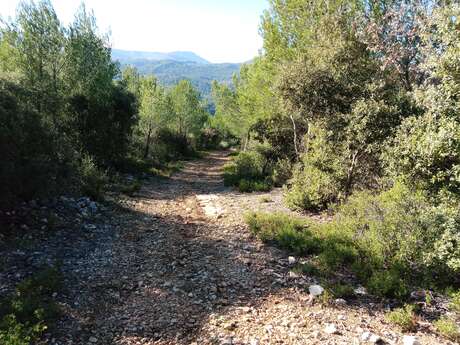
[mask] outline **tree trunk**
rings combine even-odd
[[[146,159],[148,157],[150,148],[150,143],[151,139],[152,129],[150,125],[148,131],[148,132],[145,145],[144,155],[144,159]]]
[[[293,116],[290,113],[290,118],[292,122],[293,132],[293,136],[294,148],[296,156],[296,160],[299,160],[299,153],[297,143],[297,139],[296,124]]]
[[[244,152],[245,150],[246,152],[247,148],[250,138],[250,133],[248,130],[247,134],[243,149]]]
[[[351,159],[351,163],[349,167],[347,172],[347,176],[345,188],[345,196],[347,197],[350,195],[354,177],[354,172],[358,159],[359,151],[355,151],[352,155]]]

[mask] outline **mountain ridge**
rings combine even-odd
[[[159,52],[149,51],[136,51],[132,50],[112,49],[112,59],[120,61],[147,60],[154,61],[169,60],[181,62],[193,62],[203,64],[211,64],[209,61],[203,58],[194,52],[188,51]]]
[[[169,87],[174,85],[182,79],[188,79],[200,92],[205,99],[210,99],[212,81],[215,80],[221,83],[231,84],[234,73],[238,74],[242,63],[211,63],[192,52],[181,51],[169,53],[143,52],[133,51],[112,50],[112,59],[119,62],[122,66],[132,66],[136,68],[141,75],[155,75],[163,86]]]

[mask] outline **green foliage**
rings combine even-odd
[[[367,192],[357,193],[341,206],[333,220],[325,223],[310,223],[308,229],[301,231],[291,224],[297,221],[282,215],[272,215],[254,214],[247,216],[246,220],[253,232],[264,240],[273,241],[283,247],[301,254],[318,253],[317,263],[325,271],[335,271],[340,268],[348,268],[353,270],[361,281],[375,295],[404,299],[409,294],[409,285],[430,283],[441,286],[448,284],[458,273],[457,260],[459,251],[458,242],[450,238],[450,230],[459,229],[458,210],[450,210],[446,207],[433,207],[423,194],[415,193],[403,184],[398,184],[388,191],[375,196]]]
[[[280,159],[278,160],[277,160],[273,167],[272,178],[274,186],[281,187],[292,177],[292,173],[293,167],[291,161],[288,159]]]
[[[314,237],[310,230],[308,230],[307,225],[304,221],[289,216],[281,213],[270,214],[266,213],[247,213],[245,217],[246,222],[252,232],[264,241],[276,243],[282,247],[297,254],[306,254],[317,253],[320,247],[320,243],[318,239]]]
[[[271,190],[272,188],[271,184],[267,182],[263,181],[257,181],[244,179],[240,179],[238,185],[238,189],[239,191],[244,193],[259,192],[263,192]]]
[[[35,111],[28,105],[31,95],[30,91],[16,84],[0,79],[0,149],[2,153],[0,157],[0,178],[2,182],[0,186],[0,207],[6,207],[15,204],[18,200],[31,198],[42,195],[49,189],[56,188],[60,181],[55,180],[59,173],[59,167],[54,164],[50,164],[56,157],[57,151],[53,144],[52,134],[47,130],[45,121],[41,118],[39,113]]]
[[[237,186],[241,192],[266,191],[271,190],[271,182],[266,171],[268,162],[264,155],[256,151],[248,151],[246,152],[241,152],[234,158],[232,162],[225,165],[224,168],[224,183],[228,186]]]
[[[457,313],[460,313],[460,291],[458,291],[456,292],[451,294],[451,300],[449,305],[449,309]]]
[[[52,294],[58,291],[60,287],[62,279],[58,270],[54,268],[46,268],[20,283],[17,287],[14,295],[1,301],[0,306],[0,340],[2,344],[27,345],[38,340],[41,335],[52,323],[57,317],[59,313],[58,307],[52,299]]]
[[[330,289],[332,293],[335,298],[350,298],[354,296],[354,287],[348,284],[342,284],[338,283],[331,286]]]
[[[89,156],[84,156],[79,166],[79,176],[81,180],[79,184],[80,184],[82,193],[94,199],[99,200],[103,199],[103,195],[107,181],[107,174],[97,166],[93,158]]]
[[[395,297],[400,299],[404,299],[409,294],[408,288],[403,278],[403,273],[394,268],[390,270],[380,271],[374,271],[370,277],[367,283],[370,292],[376,295],[380,296],[391,297]]]
[[[340,207],[338,212],[333,221],[319,226],[319,231],[335,238],[334,243],[338,241],[352,242],[357,251],[355,253],[360,259],[353,265],[355,271],[360,272],[360,277],[366,281],[370,279],[369,283],[378,294],[402,296],[407,293],[406,283],[413,281],[422,281],[427,279],[439,284],[447,283],[450,277],[455,276],[458,269],[456,263],[459,248],[456,241],[451,238],[451,229],[459,229],[458,211],[451,211],[446,207],[433,207],[421,193],[417,193],[402,184],[397,184],[390,190],[379,195],[374,195],[364,192],[352,196],[347,203]],[[433,271],[437,273],[433,278]]]
[[[130,183],[123,186],[121,190],[121,192],[130,196],[132,196],[140,190],[142,186],[141,182],[138,180],[134,180],[134,181]]]
[[[175,114],[172,125],[177,132],[185,137],[190,134],[197,135],[199,131],[207,120],[207,114],[200,104],[200,98],[199,94],[188,80],[181,80],[171,91],[171,96],[173,104],[173,107]]]
[[[434,325],[437,331],[443,336],[453,341],[459,341],[460,339],[460,330],[456,322],[452,320],[445,317],[444,317],[434,322]]]
[[[412,117],[406,120],[399,129],[392,146],[386,156],[390,173],[394,176],[400,176],[404,178],[411,184],[416,184],[422,189],[427,190],[435,196],[448,194],[455,196],[460,193],[460,123],[445,117],[436,117],[429,115],[416,118]]]
[[[1,207],[10,207],[20,201],[76,189],[85,189],[87,185],[74,185],[92,178],[89,166],[79,166],[88,163],[84,157],[91,156],[97,166],[113,166],[126,156],[133,126],[137,120],[135,115],[137,111],[135,97],[115,80],[119,72],[116,64],[111,61],[109,43],[106,37],[99,34],[94,17],[82,6],[76,14],[74,22],[67,28],[63,27],[49,1],[34,2],[23,2],[19,5],[16,18],[10,22],[2,21],[0,28],[0,54],[9,55],[0,65],[0,74],[7,79],[0,81],[0,151],[7,153],[0,158],[0,176],[7,186],[2,192]],[[99,194],[97,185],[89,188]]]
[[[308,152],[302,156],[302,162],[295,167],[292,179],[285,195],[285,200],[288,206],[295,209],[314,210],[321,210],[331,203],[340,199],[341,183],[345,178],[345,173],[342,167],[342,162],[341,157],[337,155],[337,147],[331,144],[324,131],[319,131],[313,138],[309,139],[308,144],[310,148]]]
[[[386,314],[385,318],[390,322],[400,327],[404,332],[413,331],[416,327],[416,323],[414,311],[414,305],[406,305],[402,308],[398,308]]]

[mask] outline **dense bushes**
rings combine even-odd
[[[111,166],[124,159],[127,153],[132,129],[137,120],[136,116],[137,108],[134,96],[121,84],[115,80],[119,72],[116,64],[111,61],[111,53],[105,38],[99,35],[94,19],[82,5],[68,31],[63,28],[49,2],[23,3],[19,6],[16,19],[11,23],[3,22],[0,28],[0,50],[7,63],[0,66],[0,72],[3,78],[0,82],[0,175],[1,180],[0,207],[10,207],[19,201],[58,192],[82,190],[91,194],[100,194],[100,181],[95,178],[97,170]]]
[[[21,199],[27,199],[37,195],[41,195],[48,190],[56,188],[58,184],[59,168],[57,160],[58,151],[55,145],[51,131],[47,129],[47,125],[39,113],[29,106],[30,91],[16,84],[0,79],[0,149],[2,153],[0,158],[0,208],[10,206]]]
[[[292,208],[310,210],[316,210],[323,209],[332,202],[340,200],[343,185],[346,177],[346,173],[343,168],[342,156],[336,154],[340,149],[328,141],[325,131],[320,131],[313,137],[308,139],[309,151],[303,155],[300,163],[295,166],[293,177],[286,192],[286,203]]]
[[[304,227],[295,226],[299,221],[292,220],[286,216],[252,214],[246,218],[251,229],[264,240],[274,241],[283,247],[301,254],[308,254],[319,252],[319,262],[329,268],[348,267],[354,271],[362,282],[366,284],[371,292],[382,296],[405,297],[409,291],[407,286],[421,284],[453,284],[460,271],[459,261],[460,257],[460,243],[452,231],[460,226],[460,215],[457,209],[446,207],[434,207],[422,193],[416,192],[401,184],[396,184],[392,189],[379,195],[373,195],[368,192],[358,193],[350,198],[348,202],[339,208],[338,213],[331,222],[318,224],[312,223]]]
[[[270,183],[267,177],[266,169],[268,163],[266,159],[261,153],[254,151],[240,152],[233,160],[234,161],[224,166],[224,183],[229,186],[237,186],[243,192],[262,191],[270,189]]]

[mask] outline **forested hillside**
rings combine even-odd
[[[36,343],[101,344],[306,344],[331,343],[451,344],[460,340],[460,4],[456,1],[346,0],[271,0],[259,23],[264,49],[250,64],[210,64],[182,52],[167,60],[157,54],[117,53],[121,63],[114,61],[108,37],[98,29],[95,16],[82,5],[69,26],[62,25],[50,1],[21,2],[15,18],[0,25],[0,252],[0,344],[23,345]],[[215,114],[209,114],[209,96],[215,106]]]
[[[169,87],[184,79],[190,80],[193,86],[199,90],[203,97],[210,101],[211,89],[211,84],[214,80],[225,84],[230,85],[232,81],[233,75],[238,74],[240,69],[241,64],[233,63],[224,63],[214,64],[207,61],[193,53],[187,52],[161,53],[135,52],[115,50],[112,53],[112,58],[120,63],[122,67],[132,66],[136,68],[141,75],[154,75],[163,86]]]

